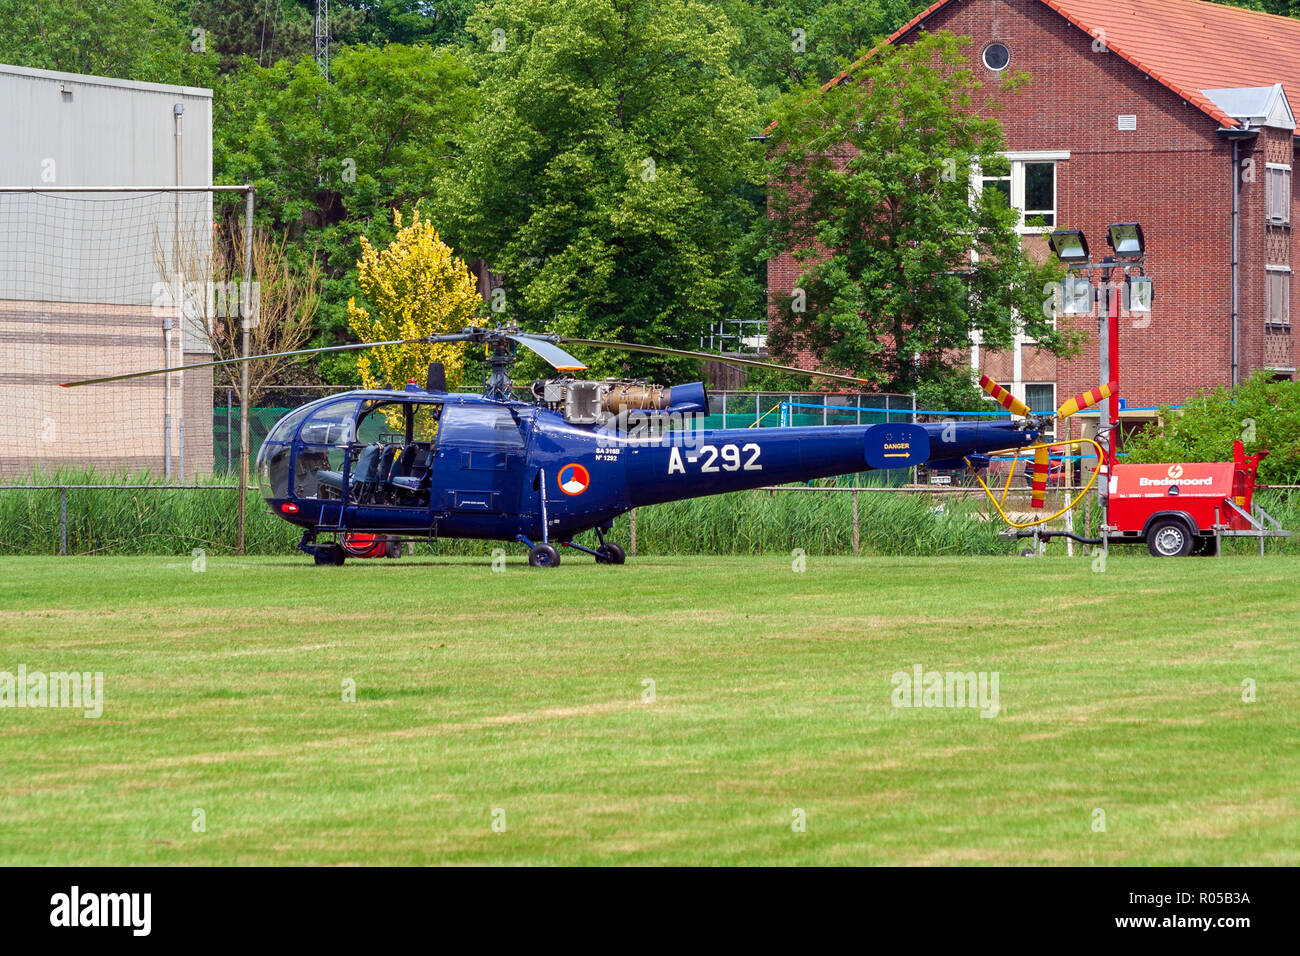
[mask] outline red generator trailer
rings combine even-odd
[[[1258,537],[1262,555],[1266,538],[1290,536],[1278,523],[1253,501],[1258,465],[1267,452],[1246,456],[1241,440],[1234,443],[1232,462],[1153,464],[1116,464],[1108,486],[1108,519],[1102,543],[1117,542],[1146,543],[1151,555],[1161,557],[1196,555],[1217,556],[1222,537]]]

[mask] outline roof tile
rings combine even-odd
[[[1100,39],[1112,51],[1223,125],[1234,126],[1239,124],[1200,92],[1206,89],[1270,86],[1281,82],[1291,101],[1300,103],[1300,20],[1198,0],[1040,0],[1079,28]],[[887,42],[894,42],[951,0],[939,0],[893,34]]]

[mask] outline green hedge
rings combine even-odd
[[[1179,413],[1168,408],[1161,409],[1160,422],[1124,440],[1125,463],[1160,462],[1230,461],[1234,442],[1241,438],[1248,454],[1265,449],[1270,453],[1260,464],[1259,481],[1270,484],[1300,484],[1300,382],[1274,381],[1267,373],[1259,372],[1235,389],[1223,387],[1201,392],[1185,404]]]

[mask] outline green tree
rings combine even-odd
[[[326,81],[309,56],[263,68],[248,60],[218,88],[215,98],[214,164],[219,182],[253,182],[258,189],[257,216],[263,224],[289,230],[303,258],[315,256],[323,266],[322,299],[315,345],[335,344],[347,335],[346,302],[358,293],[355,270],[364,234],[380,245],[392,240],[392,208],[409,208],[432,197],[434,182],[450,169],[459,150],[458,139],[473,117],[476,99],[470,67],[457,52],[390,43],[382,48],[363,45],[339,48],[332,62],[333,83]],[[355,355],[318,360],[317,368],[330,381],[355,382]]]
[[[191,25],[204,31],[208,45],[218,57],[222,72],[233,72],[245,56],[261,65],[271,65],[282,59],[293,59],[314,53],[314,3],[298,0],[263,0],[257,3],[246,0],[194,0],[190,10]],[[338,36],[350,26],[350,21],[335,17],[331,32]]]
[[[1276,15],[1296,17],[1300,15],[1300,0],[1236,0],[1230,4],[1223,0],[1211,0],[1218,3],[1246,8]]]
[[[1040,265],[1023,250],[1017,214],[994,189],[972,197],[971,170],[995,164],[1002,140],[998,121],[981,115],[991,104],[977,101],[981,88],[960,52],[965,41],[941,32],[904,45],[886,47],[860,64],[850,79],[826,92],[806,86],[779,103],[770,149],[768,252],[791,252],[803,270],[792,295],[774,304],[780,315],[769,331],[768,345],[777,358],[808,349],[830,368],[850,370],[889,391],[910,393],[929,380],[948,379],[975,331],[988,349],[1008,349],[1019,329],[1053,352],[1069,353],[1079,334],[1056,328],[1043,290],[1062,275],[1058,264]],[[1024,83],[1023,74],[1007,82]]]
[[[171,0],[0,0],[0,62],[21,66],[142,81],[211,86],[217,62],[202,42],[196,43],[180,4]]]
[[[263,66],[271,66],[283,59],[294,60],[313,54],[316,0],[193,0],[189,15],[194,25],[205,29],[213,50],[219,55],[222,72],[233,72],[245,56]],[[391,43],[441,45],[466,41],[465,20],[476,4],[474,0],[330,0],[328,30],[333,49],[360,44],[382,46]]]
[[[466,20],[477,4],[477,0],[341,0],[330,9],[350,8],[358,14],[357,22],[348,37],[350,42],[384,43],[391,42],[410,44],[425,42],[438,45],[464,41],[467,37],[464,31]]]
[[[737,71],[759,89],[762,101],[770,102],[791,89],[813,82],[826,82],[839,73],[851,59],[900,26],[929,4],[924,0],[721,0],[721,6],[742,37],[732,64]]]
[[[759,289],[742,245],[754,208],[744,189],[758,182],[755,93],[728,66],[737,38],[725,16],[711,4],[685,0],[500,0],[476,12],[468,27],[480,45],[472,56],[481,82],[482,109],[461,161],[440,185],[434,220],[458,249],[486,259],[505,284],[496,319],[590,337],[621,338],[695,349],[708,323],[737,315],[761,315]],[[597,372],[662,376],[688,373],[686,366],[653,357],[600,353],[588,357]]]
[[[1200,393],[1187,402],[1179,412],[1167,407],[1160,409],[1158,422],[1127,439],[1123,447],[1126,462],[1154,462],[1229,461],[1234,441],[1242,439],[1247,454],[1265,450],[1270,454],[1260,465],[1259,478],[1266,483],[1300,483],[1300,383],[1273,380],[1268,373],[1260,371],[1236,388],[1221,387]]]

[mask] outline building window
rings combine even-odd
[[[1292,200],[1291,191],[1291,166],[1269,163],[1266,169],[1266,211],[1268,224],[1289,225]]]
[[[1020,212],[1020,232],[1036,233],[1057,226],[1057,163],[1059,159],[1068,159],[1068,153],[1017,153],[1001,155],[977,173],[976,180],[979,190],[994,189],[1001,193],[1006,203]]]
[[[1028,224],[1055,227],[1056,188],[1055,177],[1057,164],[1050,162],[1025,162],[1017,165],[1023,173],[1023,203],[1021,207],[1023,214],[1022,226]]]
[[[1052,424],[1046,425],[1043,432],[1044,437],[1054,437],[1054,420],[1056,387],[1054,383],[1025,383],[1024,388],[1024,401],[1034,413],[1043,413],[1052,420]]]
[[[1011,206],[1011,162],[1003,157],[999,156],[991,159],[989,163],[979,170],[977,179],[981,193],[987,190],[994,190],[1002,194],[1005,204]]]
[[[1025,391],[1024,401],[1035,413],[1055,414],[1055,383],[1026,383],[1024,387]]]
[[[1267,266],[1266,309],[1266,323],[1270,328],[1281,329],[1289,329],[1290,321],[1289,309],[1291,286],[1291,272],[1289,267]]]
[[[985,47],[983,54],[983,61],[986,67],[995,71],[1001,71],[1009,65],[1009,51],[1005,44],[998,42],[994,42]]]

